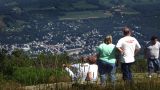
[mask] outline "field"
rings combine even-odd
[[[150,78],[146,77],[146,73],[134,73],[133,80],[134,78],[134,82],[131,84],[129,84],[125,82],[121,79],[121,74],[117,74],[117,80],[115,88],[114,89],[108,81],[108,84],[107,85],[103,87],[99,85],[99,81],[98,83],[91,83],[87,82],[84,84],[80,84],[72,82],[62,82],[46,84],[42,84],[27,86],[22,86],[12,82],[5,84],[5,88],[3,83],[2,85],[1,83],[1,88],[6,89],[13,90],[17,89],[15,90],[107,90],[105,89],[110,90],[159,90],[160,86],[160,78],[157,77],[155,73],[152,78]]]
[[[116,86],[113,88],[109,80],[107,80],[107,86],[103,87],[99,85],[99,81],[96,83],[85,82],[84,84],[80,84],[76,82],[71,82],[71,78],[69,76],[64,70],[64,68],[62,68],[62,64],[64,63],[68,64],[73,63],[69,57],[68,59],[68,55],[64,53],[64,54],[57,55],[47,54],[43,54],[43,53],[37,56],[37,58],[29,58],[23,51],[19,51],[19,50],[15,51],[10,55],[6,54],[6,51],[2,49],[0,52],[0,57],[1,61],[0,66],[0,89],[3,90],[107,90],[152,90],[159,90],[160,86],[160,77],[159,79],[155,73],[152,78],[148,78],[147,76],[146,69],[147,71],[146,65],[146,61],[142,59],[136,58],[137,62],[134,63],[132,67],[133,75],[133,82],[131,83],[125,82],[122,80],[122,76],[120,71],[120,67],[117,68],[117,72],[116,77],[117,77]],[[75,64],[78,61],[74,62]]]
[[[82,19],[98,18],[104,18],[112,16],[112,13],[108,12],[105,12],[105,10],[97,10],[95,11],[88,11],[74,12],[65,12],[65,15],[60,17],[59,19],[62,20],[69,20]]]

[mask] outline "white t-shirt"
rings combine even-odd
[[[150,59],[154,58],[152,59],[158,59],[159,57],[160,52],[159,54],[160,50],[160,42],[157,41],[156,44],[152,45],[150,41],[146,46],[147,52],[146,50],[147,56],[147,58],[152,58]]]
[[[83,63],[80,63],[71,65],[73,67],[77,69],[76,77],[81,79],[81,80],[85,81],[85,80],[87,76],[87,74],[89,70],[89,63],[85,63],[81,64]]]
[[[89,69],[88,73],[89,72],[91,72],[93,76],[93,81],[96,81],[98,77],[98,66],[95,64],[90,64]]]
[[[96,81],[98,76],[97,73],[98,75],[97,71],[98,73],[98,66],[96,64],[92,64],[90,65],[89,63],[85,63],[81,64],[83,63],[77,63],[79,64],[74,64],[70,66],[77,68],[76,69],[78,70],[76,74],[76,77],[79,77],[81,80],[85,81],[86,77],[87,77],[87,73],[90,72],[92,73],[93,77],[93,81]]]
[[[125,63],[131,63],[135,61],[134,57],[135,53],[135,49],[140,49],[141,47],[138,41],[133,37],[129,36],[124,36],[126,37],[121,38],[118,42],[116,46],[117,48],[121,48],[122,49],[124,53],[122,55],[122,62]]]

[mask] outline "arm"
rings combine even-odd
[[[66,67],[71,67],[78,68],[80,64],[64,64],[61,66]]]
[[[144,50],[143,54],[144,52],[144,59],[148,58],[147,57],[147,48],[145,46]]]
[[[124,50],[122,48],[118,47],[117,46],[118,51],[122,54],[124,53]]]
[[[117,67],[118,67],[120,63],[121,55],[120,51],[116,48],[114,49],[116,49],[115,52],[116,63],[115,63]]]
[[[136,39],[136,44],[135,51],[135,55],[140,51],[141,47],[138,41]]]
[[[124,53],[124,51],[122,47],[122,43],[123,43],[122,39],[120,39],[117,44],[116,46],[119,52],[122,54]]]
[[[72,65],[68,64],[62,64],[63,67],[70,67]]]
[[[92,72],[88,72],[87,75],[86,80],[89,81],[93,79],[93,77]]]

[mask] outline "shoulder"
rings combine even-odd
[[[124,37],[123,37],[119,39],[118,42],[121,41],[122,41],[126,38]]]
[[[150,41],[146,43],[145,46],[146,47],[150,46],[151,44],[151,42]]]
[[[116,47],[118,47],[122,45],[122,44],[125,40],[124,36],[123,38],[119,39],[116,45]]]
[[[96,64],[90,64],[90,66],[93,70],[94,69],[98,68],[98,65]]]
[[[111,44],[111,45],[115,47],[115,44]]]
[[[158,40],[157,43],[160,48],[160,42]]]
[[[160,44],[159,40],[158,42],[157,40],[157,44]]]
[[[111,48],[115,48],[117,46],[113,44],[109,44],[109,45]]]
[[[103,46],[107,44],[104,43],[102,43],[98,46]]]
[[[89,63],[85,63],[82,65],[86,65],[89,66]]]
[[[101,44],[96,48],[100,48],[106,45],[107,44],[103,43]]]

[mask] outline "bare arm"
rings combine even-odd
[[[89,81],[93,79],[93,77],[92,72],[88,72],[87,75],[86,80]]]
[[[125,51],[121,48],[119,47],[117,48],[120,53],[123,54],[124,52]]]

